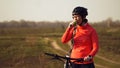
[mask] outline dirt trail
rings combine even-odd
[[[68,52],[60,47],[54,39],[51,44],[52,44],[52,45],[55,49],[65,52],[63,53],[68,53]]]
[[[47,38],[43,38],[47,41],[51,41],[51,44],[54,49],[59,50],[65,53],[69,53],[68,52],[60,47],[55,40]]]

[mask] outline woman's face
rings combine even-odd
[[[73,17],[73,21],[76,21],[79,26],[82,22],[82,17],[79,15],[73,15],[72,19]]]

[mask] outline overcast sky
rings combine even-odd
[[[110,17],[114,20],[120,20],[120,0],[0,0],[0,21],[3,21],[8,20],[6,21],[14,20],[18,20],[18,21],[22,19],[26,20],[35,21],[68,21],[72,20],[71,14],[74,7],[75,8],[77,6],[82,6],[88,8],[88,13],[89,13],[87,17],[89,21],[93,22],[97,21],[101,21],[106,19]]]

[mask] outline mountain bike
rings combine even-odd
[[[45,55],[52,56],[54,60],[55,59],[60,60],[60,61],[65,60],[64,64],[64,68],[72,68],[71,64],[71,60],[76,60],[73,62],[83,62],[85,60],[82,58],[69,58],[71,57],[67,55],[65,56],[61,56],[56,54],[46,53],[45,54]]]

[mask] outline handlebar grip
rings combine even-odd
[[[54,56],[55,56],[55,54],[45,53],[45,55]]]

